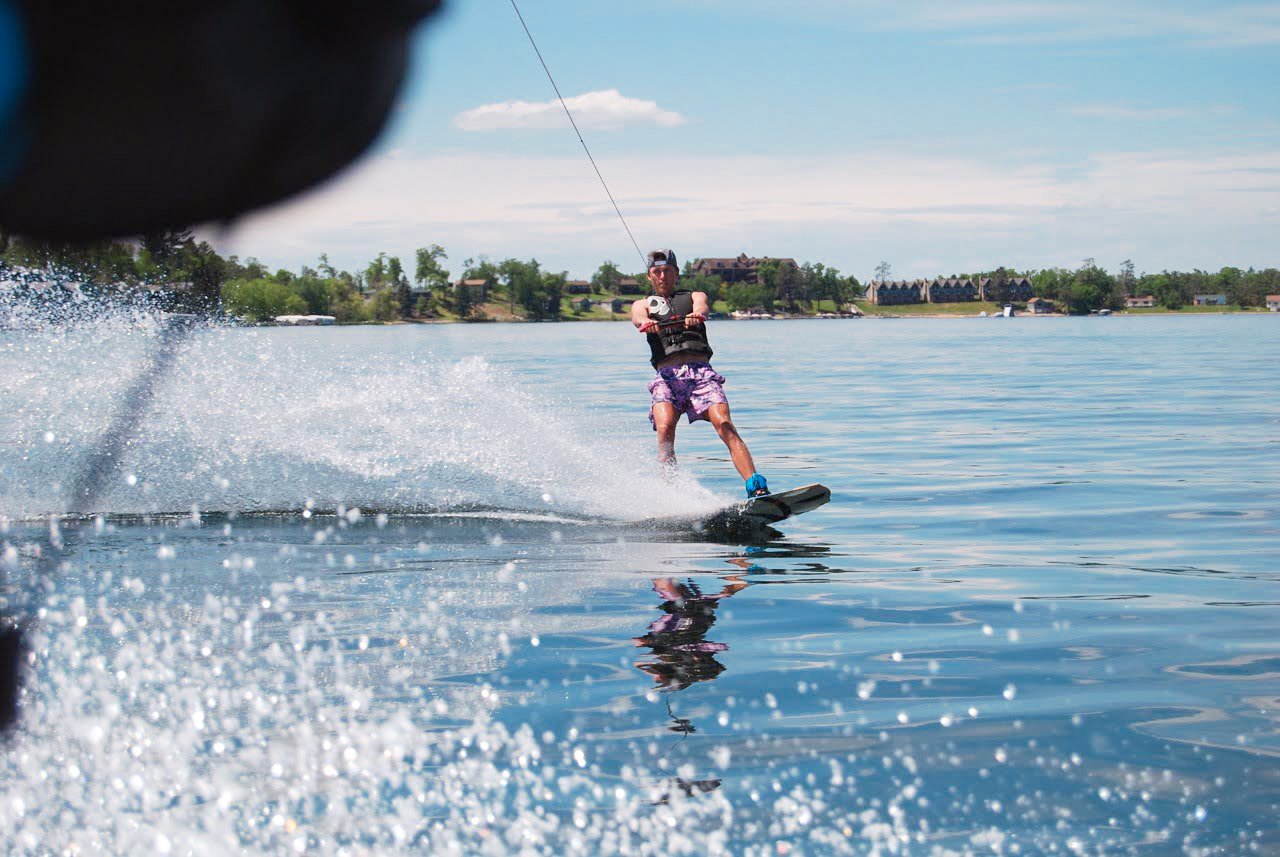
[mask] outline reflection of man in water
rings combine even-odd
[[[650,625],[648,633],[633,640],[638,647],[649,647],[653,656],[650,660],[636,661],[637,668],[652,675],[661,692],[672,692],[682,690],[697,682],[713,679],[726,669],[714,656],[728,648],[726,644],[706,640],[705,636],[715,621],[715,609],[719,602],[749,585],[739,577],[731,576],[721,591],[713,595],[704,594],[693,580],[681,583],[672,578],[658,578],[654,580],[654,589],[664,600],[660,607],[664,614]]]
[[[726,644],[706,640],[705,635],[715,621],[715,609],[720,600],[731,596],[750,584],[735,575],[725,578],[728,582],[719,593],[707,596],[691,578],[683,584],[672,578],[655,578],[653,588],[664,600],[660,607],[664,614],[650,625],[647,634],[633,639],[636,646],[649,648],[654,656],[649,660],[636,661],[637,668],[652,675],[661,692],[674,692],[682,690],[697,682],[714,679],[726,668],[715,659],[715,654],[729,649]],[[652,803],[667,804],[676,790],[689,797],[710,792],[720,787],[721,778],[691,780],[676,776],[666,782]],[[668,712],[673,722],[669,729],[682,735],[682,741],[697,730],[691,722],[673,714],[668,696]]]

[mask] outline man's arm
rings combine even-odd
[[[694,327],[703,324],[706,320],[709,313],[709,307],[706,293],[701,292],[691,292],[692,307],[692,311],[689,315],[685,317],[685,327]]]
[[[640,332],[646,333],[656,325],[648,316],[647,300],[641,299],[633,302],[631,310],[631,319],[634,325]]]

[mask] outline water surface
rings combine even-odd
[[[378,852],[400,847],[463,853],[1275,853],[1280,780],[1280,643],[1280,412],[1278,322],[1272,317],[721,322],[710,331],[739,428],[775,488],[823,481],[833,502],[750,544],[727,544],[635,523],[653,515],[707,511],[737,496],[741,484],[709,426],[680,426],[681,482],[664,484],[653,461],[644,342],[626,326],[589,324],[197,331],[161,387],[92,519],[64,519],[69,491],[155,342],[154,325],[137,318],[2,334],[0,368],[11,385],[0,427],[6,614],[29,622],[32,651],[20,726],[0,755],[0,824],[13,852]]]

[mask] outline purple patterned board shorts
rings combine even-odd
[[[651,424],[654,423],[652,405],[663,402],[671,403],[678,413],[686,414],[689,422],[707,419],[707,410],[714,405],[728,402],[722,387],[726,379],[716,373],[709,363],[687,363],[662,368],[648,386],[652,399],[649,417]]]

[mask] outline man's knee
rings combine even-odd
[[[663,403],[656,403],[651,408],[651,420],[656,431],[660,434],[673,434],[679,415],[672,407]]]
[[[738,437],[738,433],[731,419],[725,419],[713,422],[714,427],[721,439],[726,441]]]

